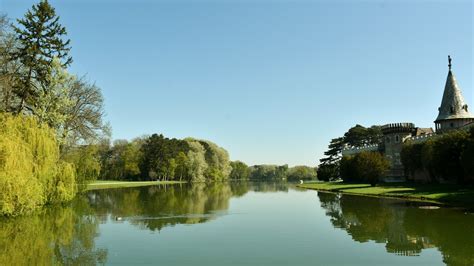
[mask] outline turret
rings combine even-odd
[[[384,155],[390,163],[390,169],[388,173],[387,172],[387,177],[392,178],[397,178],[404,177],[405,174],[403,165],[401,161],[401,151],[405,140],[412,137],[416,133],[416,129],[414,123],[393,123],[382,126],[382,130],[384,141]]]
[[[436,131],[442,133],[450,130],[459,128],[464,126],[470,123],[474,122],[474,116],[469,112],[468,107],[462,95],[461,90],[452,71],[452,60],[450,56],[448,56],[448,66],[449,70],[445,86],[442,100],[441,105],[438,109],[439,113],[435,121]]]

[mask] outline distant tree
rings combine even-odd
[[[80,190],[84,189],[86,184],[91,181],[98,179],[101,171],[101,164],[99,154],[99,147],[96,145],[87,145],[83,146],[79,146],[69,149],[67,153],[62,156],[64,160],[68,162],[73,164],[76,171],[76,181]]]
[[[56,14],[54,9],[46,0],[42,0],[37,4],[33,6],[31,10],[28,10],[23,19],[17,19],[19,26],[13,26],[15,32],[17,36],[19,47],[12,52],[12,60],[17,60],[21,63],[22,71],[18,76],[18,80],[15,85],[15,94],[19,99],[19,103],[16,112],[19,113],[25,110],[34,113],[37,106],[37,100],[42,89],[46,94],[49,87],[48,76],[50,72],[52,62],[54,58],[58,58],[64,68],[71,64],[72,58],[68,55],[70,50],[70,40],[64,38],[67,33],[65,28],[59,22],[59,18]]]
[[[248,179],[250,175],[250,170],[246,164],[240,161],[232,161],[231,164],[232,170],[230,174],[230,179]]]
[[[255,165],[250,167],[249,166],[250,175],[250,179],[271,180],[279,180],[287,178],[288,170],[288,165]]]
[[[287,179],[291,180],[310,179],[316,179],[317,175],[316,168],[305,166],[296,166],[288,169]]]
[[[181,181],[187,176],[188,170],[187,166],[188,164],[188,158],[185,152],[184,151],[180,151],[177,155],[177,156],[175,160],[176,164],[176,168],[175,172],[176,174],[176,178],[179,178],[179,181]]]
[[[205,181],[206,177],[205,178],[205,173],[208,167],[205,157],[205,148],[198,141],[186,140],[189,146],[189,150],[187,154],[187,164],[186,168],[188,169],[188,176],[190,181],[196,182],[201,181]]]
[[[228,152],[224,149],[218,146],[214,143],[210,141],[202,140],[197,140],[205,149],[205,156],[206,162],[208,166],[205,173],[206,178],[213,180],[223,180],[228,178],[231,170],[230,162]]]

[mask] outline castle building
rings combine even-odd
[[[451,57],[448,55],[448,65],[449,69],[442,100],[441,105],[438,109],[439,113],[435,121],[435,131],[431,128],[421,128],[417,127],[412,123],[394,123],[383,125],[382,128],[383,139],[379,144],[360,147],[347,147],[342,150],[342,156],[348,156],[353,155],[363,151],[376,151],[381,152],[390,163],[390,168],[385,177],[385,181],[403,181],[405,173],[404,167],[401,161],[401,152],[403,147],[403,143],[409,140],[415,143],[425,141],[440,134],[453,130],[457,130],[463,128],[474,125],[474,115],[468,112],[468,107],[462,95],[461,90],[452,71]]]

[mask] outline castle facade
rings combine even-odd
[[[342,156],[348,156],[356,154],[363,151],[376,151],[381,152],[390,163],[390,169],[386,175],[385,181],[400,181],[405,179],[405,174],[404,167],[401,161],[401,153],[403,145],[406,141],[411,141],[415,143],[424,141],[449,131],[463,129],[474,125],[474,116],[469,112],[468,107],[462,95],[461,90],[452,71],[451,57],[448,55],[448,65],[449,69],[442,99],[440,107],[438,109],[438,115],[435,121],[435,131],[431,128],[421,128],[417,127],[412,123],[395,123],[387,124],[382,126],[383,140],[378,144],[359,147],[345,147],[342,151]]]

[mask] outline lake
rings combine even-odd
[[[397,200],[333,194],[299,189],[288,183],[268,183],[233,182],[208,184],[185,184],[99,190],[91,191],[79,196],[69,205],[47,209],[36,215],[0,220],[0,265],[48,265],[52,264],[81,265],[107,264],[112,265],[443,265],[474,265],[474,214],[458,208],[446,208],[432,209],[420,208],[420,203]]]

